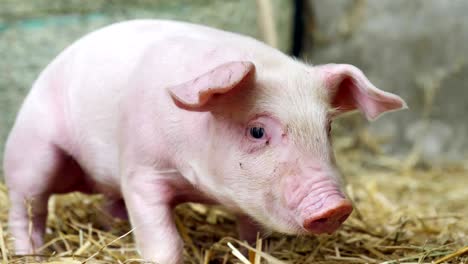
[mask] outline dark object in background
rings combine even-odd
[[[294,3],[293,26],[292,47],[291,52],[292,56],[296,57],[300,57],[303,45],[305,17],[304,12],[305,5],[304,0],[295,0]]]

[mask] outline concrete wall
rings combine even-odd
[[[305,57],[315,63],[340,62],[353,64],[361,68],[375,85],[379,88],[397,93],[406,99],[410,108],[406,111],[387,115],[370,126],[372,133],[388,136],[393,139],[387,146],[388,151],[404,152],[415,144],[419,146],[423,158],[431,162],[464,159],[468,158],[468,88],[468,19],[466,13],[468,9],[468,1],[460,0],[441,1],[437,0],[337,0],[328,1],[308,0],[312,13],[307,22],[308,28],[305,44]]]

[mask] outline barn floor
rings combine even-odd
[[[352,138],[340,138],[335,141],[338,162],[348,181],[347,191],[357,207],[351,217],[336,234],[313,237],[292,237],[274,234],[257,241],[259,250],[251,249],[250,262],[234,255],[228,244],[242,253],[246,253],[245,245],[236,239],[233,216],[217,207],[207,207],[200,205],[185,205],[177,208],[177,222],[180,232],[186,243],[185,251],[186,263],[259,263],[255,255],[262,257],[262,263],[468,263],[468,164],[457,164],[441,166],[420,163],[416,151],[404,159],[397,159],[380,154],[379,145],[366,135]],[[131,237],[128,223],[114,220],[105,215],[99,208],[101,197],[75,194],[53,198],[49,205],[50,214],[47,235],[47,244],[35,256],[15,256],[10,253],[12,240],[7,231],[7,197],[4,185],[0,185],[0,224],[4,233],[0,236],[1,259],[7,263],[84,263],[140,263]],[[106,229],[110,222],[112,227]]]

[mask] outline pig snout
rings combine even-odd
[[[330,176],[329,174],[319,170],[307,173],[305,178],[303,173],[288,178],[285,196],[288,208],[294,212],[298,223],[306,233],[320,234],[325,233],[332,233],[337,230],[353,211],[352,203],[347,199],[342,191],[338,182],[335,177]]]
[[[339,195],[334,195],[326,198],[326,200],[324,201],[320,211],[316,213],[311,213],[303,222],[303,228],[309,232],[316,234],[326,233],[330,234],[337,230],[341,225],[349,216],[353,209],[351,202],[345,198]]]

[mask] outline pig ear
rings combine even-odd
[[[382,114],[389,111],[393,111],[407,108],[405,101],[397,95],[380,90],[374,86],[360,70],[354,66],[346,64],[329,64],[316,67],[319,71],[327,90],[328,90],[331,98],[330,102],[332,107],[336,109],[338,115],[350,111],[358,109],[365,115],[368,120],[375,120]]]
[[[188,110],[197,111],[206,111],[206,106],[213,97],[215,95],[226,94],[238,86],[256,69],[252,62],[242,61],[236,61],[223,64],[189,81],[169,88],[169,93],[178,107]]]

